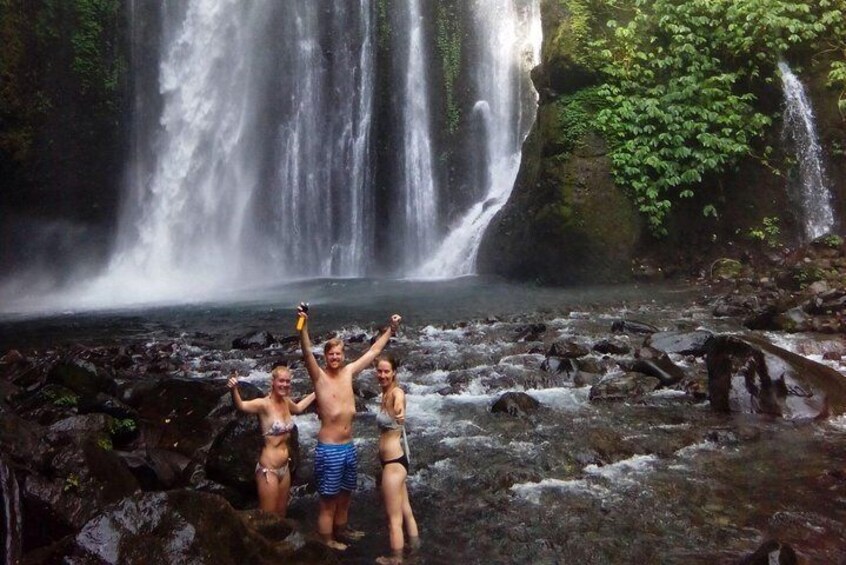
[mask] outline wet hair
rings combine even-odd
[[[283,372],[290,374],[290,370],[286,364],[279,364],[274,366],[270,373],[271,380],[275,379],[278,373]]]
[[[339,338],[333,338],[329,340],[324,344],[324,355],[328,354],[331,349],[335,347],[340,346],[343,351],[345,345],[343,340]]]
[[[393,356],[389,354],[381,354],[376,358],[374,362],[376,367],[382,361],[388,362],[392,370],[396,372],[399,366],[399,364]]]

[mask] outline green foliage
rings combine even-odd
[[[820,240],[823,245],[830,248],[835,249],[840,248],[843,244],[843,238],[836,234],[830,234],[821,238]]]
[[[87,95],[101,92],[105,94],[101,101],[107,106],[103,110],[114,111],[112,104],[114,92],[116,93],[125,70],[120,58],[116,57],[116,48],[111,39],[109,31],[115,28],[114,21],[117,17],[120,6],[116,0],[76,0],[77,25],[74,30],[71,40],[74,54],[72,69],[78,76],[82,94]]]
[[[114,436],[126,433],[133,432],[137,429],[137,425],[134,419],[130,418],[123,419],[117,419],[110,421],[108,428],[109,433]]]
[[[460,121],[461,115],[456,89],[456,85],[461,69],[462,43],[463,30],[455,6],[450,3],[440,2],[437,8],[437,26],[435,43],[441,60],[446,98],[446,129],[451,134],[456,133]]]
[[[81,485],[81,480],[79,476],[75,473],[71,473],[64,481],[63,492],[68,492],[72,490],[78,490]]]
[[[47,388],[44,393],[45,397],[49,399],[54,405],[62,407],[73,407],[78,405],[78,396],[70,391],[62,391],[50,388]]]
[[[111,438],[107,437],[101,437],[97,439],[97,446],[106,451],[111,451],[113,448],[113,444]]]
[[[571,152],[588,132],[596,129],[595,118],[598,106],[604,102],[598,94],[598,88],[587,88],[570,95],[559,97],[554,104],[556,115],[556,130],[554,134],[554,138],[562,153]]]
[[[780,238],[781,234],[780,230],[778,217],[764,217],[760,226],[751,228],[748,230],[747,234],[750,239],[764,243],[770,248],[776,249],[781,246]]]
[[[719,173],[736,164],[744,156],[753,154],[753,144],[760,138],[772,119],[758,110],[753,86],[769,78],[779,57],[795,48],[814,47],[823,34],[840,34],[846,0],[797,1],[769,0],[622,0],[611,5],[626,21],[609,20],[606,32],[590,44],[601,58],[605,82],[597,92],[606,100],[595,121],[609,143],[616,182],[629,189],[640,210],[645,214],[655,235],[665,234],[664,222],[674,198],[689,197],[706,176]],[[570,6],[591,6],[589,0],[569,1]]]

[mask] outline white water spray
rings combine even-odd
[[[801,82],[785,61],[779,61],[778,66],[781,76],[785,100],[783,137],[794,147],[799,169],[799,192],[797,196],[803,212],[803,225],[806,238],[811,240],[831,232],[834,226],[834,216],[824,168],[822,150],[819,144],[812,107]]]
[[[489,169],[483,198],[476,203],[447,235],[435,253],[415,272],[415,276],[426,278],[450,278],[474,273],[477,254],[484,233],[490,223],[509,198],[520,167],[522,144],[534,123],[538,97],[529,77],[529,71],[539,63],[542,37],[539,1],[520,2],[513,0],[476,0],[474,26],[481,43],[480,58],[475,64],[473,79],[479,98],[473,109],[474,117],[482,122],[485,135],[485,154]]]
[[[407,7],[409,38],[404,88],[405,92],[403,114],[403,166],[400,192],[404,198],[405,258],[407,266],[417,265],[434,247],[436,235],[437,207],[437,194],[433,169],[430,126],[431,120],[428,97],[428,84],[424,53],[424,43],[423,24],[419,0],[409,0]]]

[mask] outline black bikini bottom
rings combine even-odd
[[[404,453],[402,456],[391,460],[385,461],[380,460],[381,466],[384,468],[387,464],[397,463],[403,466],[406,470],[407,473],[409,469],[409,465],[407,457]]]

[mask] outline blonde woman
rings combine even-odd
[[[315,393],[311,393],[296,403],[290,398],[291,386],[291,373],[287,367],[280,366],[273,369],[271,373],[271,390],[267,396],[247,401],[242,400],[239,390],[239,385],[237,372],[230,377],[227,384],[230,389],[234,406],[240,411],[257,415],[264,440],[264,445],[255,469],[255,473],[260,509],[285,517],[287,508],[291,482],[289,463],[290,456],[288,444],[290,435],[296,426],[292,418],[292,414],[302,414],[315,399]]]
[[[409,544],[413,549],[420,546],[418,528],[411,507],[406,482],[409,465],[408,445],[405,439],[405,395],[397,382],[397,364],[392,357],[385,355],[376,359],[376,377],[382,391],[381,405],[375,421],[380,431],[379,444],[379,457],[382,468],[381,487],[383,500],[388,521],[391,555],[382,557],[376,560],[381,565],[391,565],[402,563],[404,544],[403,528],[409,537]]]

